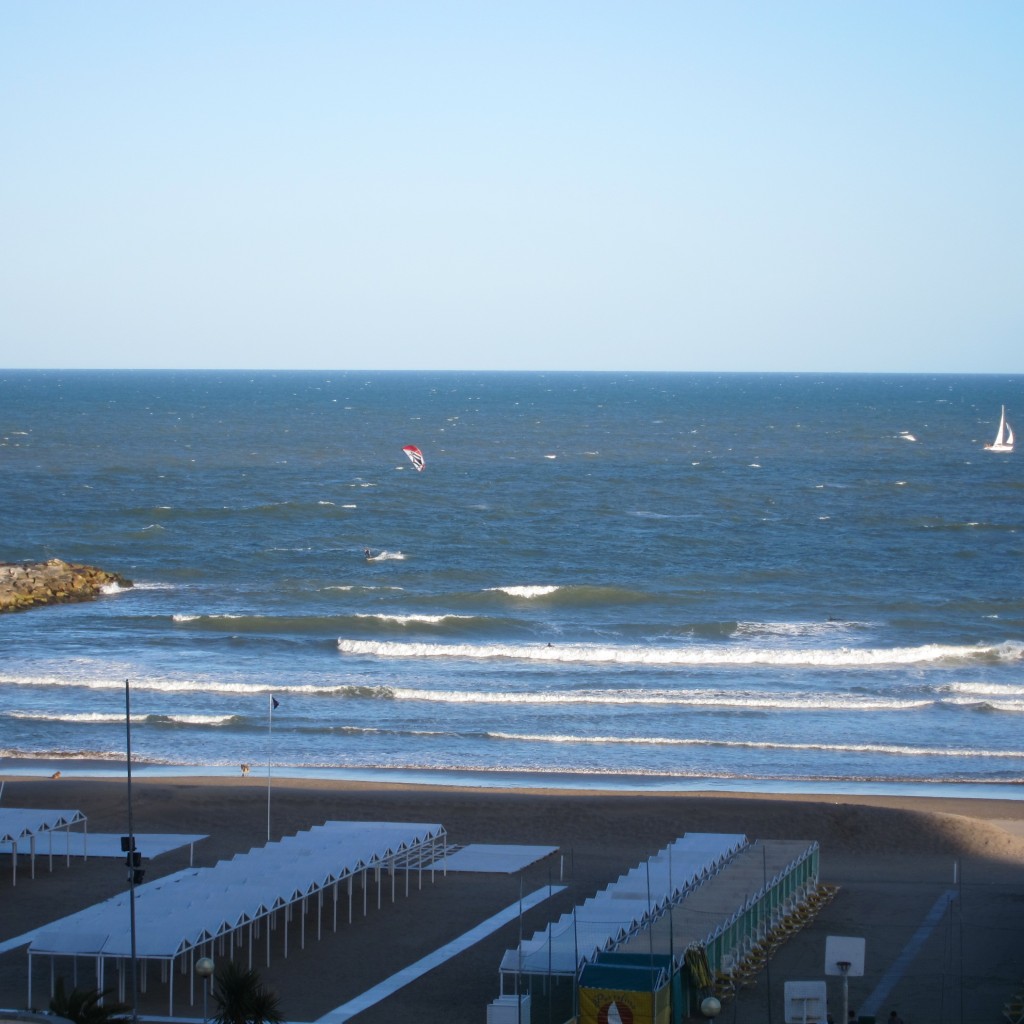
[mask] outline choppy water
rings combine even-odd
[[[1024,427],[1024,388],[1014,378],[763,375],[6,372],[0,375],[0,560],[68,558],[126,574],[137,587],[90,603],[0,618],[0,766],[26,757],[124,759],[124,680],[131,679],[133,752],[138,763],[357,770],[381,768],[690,780],[1019,783],[1024,780],[1024,453],[986,453],[1003,403]],[[400,450],[418,443],[428,464],[417,474]]]

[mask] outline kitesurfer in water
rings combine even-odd
[[[372,559],[373,557],[369,548],[364,548],[364,557],[368,560]]]

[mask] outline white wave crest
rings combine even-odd
[[[231,722],[235,716],[230,714],[211,715],[195,714],[183,714],[179,715],[148,715],[149,720],[157,718],[179,724],[219,726]]]
[[[132,588],[123,586],[115,581],[101,585],[100,592],[105,595],[111,595],[125,592]]]
[[[499,592],[504,593],[509,596],[530,599],[549,595],[561,589],[558,585],[527,585],[525,586],[515,586],[487,588],[487,592]]]
[[[838,631],[843,631],[862,625],[858,623],[834,620],[816,621],[764,622],[756,621],[742,622],[738,623],[735,631],[737,636],[785,636],[789,637],[818,636],[825,634],[834,634]]]
[[[177,622],[188,622],[200,620],[238,619],[250,617],[239,613],[197,614],[175,613],[172,617],[172,621]]]
[[[86,713],[51,714],[40,712],[11,712],[6,717],[24,720],[67,723],[68,724],[115,724],[120,725],[124,723],[124,715],[94,712]],[[234,716],[230,714],[210,715],[193,714],[185,715],[164,715],[151,713],[147,714],[132,715],[132,721],[142,724],[156,720],[163,720],[183,724],[208,725],[220,725],[230,721]]]
[[[713,690],[688,690],[684,692],[665,690],[538,692],[423,690],[396,687],[389,691],[394,699],[433,703],[538,706],[580,705],[601,706],[668,706],[710,708],[716,707],[774,711],[778,710],[860,712],[913,710],[929,706],[931,701],[844,694],[826,696],[816,692],[803,694],[752,693],[728,694]]]
[[[329,585],[322,588],[325,591],[375,591],[379,590],[388,591],[400,591],[405,588],[397,586],[379,586],[357,585]]]
[[[958,758],[1024,759],[1024,751],[984,750],[968,748],[917,747],[908,745],[876,744],[787,743],[767,741],[748,741],[658,737],[630,737],[607,735],[585,737],[569,734],[521,734],[501,732],[487,732],[488,736],[495,739],[523,742],[543,742],[561,744],[574,744],[703,747],[790,751],[818,751],[848,753],[867,753],[898,756]]]
[[[959,698],[946,698],[940,702],[943,706],[956,707],[973,707],[982,704],[994,710],[1003,712],[1016,713],[1024,712],[1024,700],[1010,700],[991,698],[982,700],[965,697]]]
[[[82,724],[103,724],[124,723],[124,715],[106,713],[70,713],[66,714],[56,713],[52,714],[41,712],[22,712],[17,711],[8,713],[5,717],[21,720],[59,722]],[[132,716],[133,721],[144,721],[146,716]]]
[[[384,622],[391,622],[404,625],[409,624],[437,624],[453,620],[466,620],[474,618],[474,616],[461,614],[441,614],[437,615],[411,614],[404,615],[396,614],[370,613],[356,613],[354,618],[371,619]]]
[[[382,550],[381,552],[367,558],[366,560],[375,562],[391,560],[405,560],[406,556],[402,551],[394,551]]]
[[[1024,682],[1013,684],[1000,684],[985,682],[968,682],[962,681],[947,684],[939,688],[941,692],[978,696],[1024,696]]]
[[[305,683],[296,683],[283,687],[280,682],[258,682],[195,678],[166,678],[137,676],[131,678],[131,691],[167,694],[191,694],[195,693],[238,696],[244,698],[277,695],[313,697],[388,697],[392,694],[388,687],[361,687],[347,683],[327,686]],[[33,675],[20,676],[0,675],[0,684],[27,687],[51,687],[95,691],[124,690],[124,675],[87,678],[77,674],[72,677]],[[9,717],[16,712],[0,712],[0,717]],[[123,715],[116,715],[117,720],[123,721]]]
[[[964,646],[929,644],[916,647],[882,649],[856,648],[798,649],[762,647],[703,647],[681,648],[589,646],[577,645],[554,646],[447,644],[350,640],[339,638],[337,644],[340,653],[390,658],[436,658],[507,659],[566,663],[703,666],[769,665],[791,667],[875,667],[893,665],[927,664],[942,661],[984,658],[1021,659],[1024,645],[1012,641],[998,646]]]

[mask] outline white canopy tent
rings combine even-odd
[[[82,858],[87,858],[87,817],[77,810],[26,809],[20,808],[0,808],[0,848],[9,844],[12,861],[12,884],[16,885],[19,850],[28,850],[31,864],[31,878],[35,877],[36,840],[39,835],[46,834],[49,839],[49,866],[52,871],[53,849],[53,834],[59,830],[65,833],[66,845],[65,856],[70,864],[70,831],[72,827],[81,825],[83,832]]]
[[[652,926],[652,935],[635,936],[620,946],[617,951],[645,953],[653,946],[663,952],[671,951],[679,958],[691,944],[707,945],[760,899],[766,890],[794,871],[802,861],[817,851],[817,843],[800,840],[775,840],[754,840],[741,851],[708,882],[688,894],[676,914],[663,914]],[[817,875],[815,870],[813,883],[816,887]]]
[[[267,962],[279,910],[283,921],[283,956],[288,955],[288,925],[299,908],[300,945],[304,947],[309,901],[315,901],[317,937],[321,932],[325,893],[333,898],[333,928],[337,928],[339,889],[343,882],[348,896],[348,915],[351,922],[355,879],[361,878],[364,916],[367,908],[370,875],[377,883],[377,907],[382,901],[382,871],[391,875],[391,901],[395,901],[396,873],[405,872],[405,895],[414,872],[421,888],[424,870],[433,878],[437,861],[443,862],[447,831],[439,824],[358,822],[331,822],[249,851],[209,868],[188,869],[136,888],[136,959],[161,963],[161,981],[168,984],[168,1015],[174,1016],[173,968],[177,960],[181,972],[189,975],[189,1002],[194,998],[193,962],[218,943],[222,951],[228,942],[241,947],[248,938],[248,961],[251,968],[255,941],[265,932]],[[79,959],[95,962],[96,988],[106,988],[104,976],[112,960],[116,969],[131,959],[129,892],[65,918],[58,928],[38,932],[28,950],[28,1005],[32,1005],[33,958],[50,957],[50,987],[53,991],[55,959],[60,955],[74,957],[76,974]],[[120,999],[124,998],[125,970],[118,973]]]
[[[501,991],[520,974],[554,974],[574,976],[581,964],[592,959],[600,952],[615,948],[643,930],[671,904],[714,875],[749,842],[743,834],[688,833],[633,869],[575,909],[505,953],[500,964]]]

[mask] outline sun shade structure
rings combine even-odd
[[[35,878],[35,858],[37,851],[37,837],[47,834],[49,842],[49,866],[52,871],[53,849],[53,837],[55,832],[64,831],[66,843],[65,856],[70,864],[70,829],[81,825],[83,836],[82,855],[87,858],[87,817],[77,810],[2,808],[0,812],[0,849],[9,845],[12,862],[12,884],[16,886],[18,853],[27,849],[30,855],[31,877]]]
[[[205,834],[147,833],[135,833],[134,836],[137,850],[146,858],[150,859],[187,846],[189,850],[189,865],[193,863],[195,843],[209,837]],[[89,857],[101,859],[117,859],[123,861],[127,855],[122,845],[123,836],[118,834],[90,832],[87,837]],[[71,856],[85,856],[84,834],[72,832],[66,837]]]
[[[574,976],[581,965],[595,958],[599,952],[616,948],[649,925],[674,901],[721,869],[728,859],[747,845],[747,837],[741,834],[690,833],[672,843],[567,914],[505,954],[500,967],[503,992],[509,991],[508,981],[514,985],[516,974],[538,974]]]
[[[698,945],[704,948],[711,968],[727,970],[783,916],[801,904],[818,885],[819,849],[817,842],[802,840],[758,840],[751,843],[703,885],[694,889],[668,914],[661,915],[651,928],[651,935],[633,937],[619,948],[622,953],[644,953],[652,946],[664,953],[673,952],[679,962],[689,947]]]
[[[160,964],[160,982],[167,984],[168,1016],[174,1015],[174,969],[188,976],[189,1002],[194,998],[194,961],[202,956],[247,945],[248,965],[251,969],[256,941],[265,936],[267,964],[270,959],[272,930],[283,924],[283,956],[288,956],[289,922],[298,917],[300,947],[304,947],[308,917],[314,909],[317,938],[321,934],[325,901],[332,900],[332,927],[336,929],[341,891],[348,897],[348,920],[352,921],[355,881],[361,881],[363,915],[367,913],[371,879],[376,882],[376,904],[381,907],[384,876],[390,875],[390,899],[394,903],[397,873],[404,872],[405,896],[414,873],[421,888],[424,871],[433,879],[436,863],[442,863],[447,831],[439,824],[332,821],[242,854],[209,868],[188,869],[136,888],[136,956],[143,966],[142,991],[146,991],[145,966],[150,960]],[[62,920],[59,927],[38,932],[28,949],[28,1005],[32,1005],[33,960],[40,956],[49,957],[51,993],[56,957],[73,957],[76,974],[81,960],[95,964],[97,989],[108,988],[107,969],[117,969],[119,997],[122,1001],[131,949],[129,896],[127,892]]]
[[[689,959],[696,950],[711,973],[728,972],[787,915],[802,905],[818,887],[819,844],[802,840],[749,841],[744,835],[690,833],[673,843],[586,902],[505,954],[500,967],[501,1003],[532,1001],[534,1013],[571,1016],[575,1008],[573,987],[584,967],[600,963],[602,971],[589,970],[589,979],[618,970],[622,989],[631,987],[624,980],[639,962],[651,966],[656,957],[666,973],[648,992],[659,991],[672,980],[683,1003],[693,1003],[698,986],[689,977]]]

